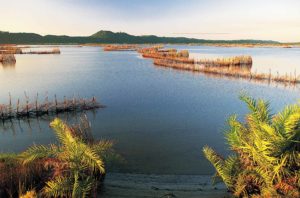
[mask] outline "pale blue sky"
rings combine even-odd
[[[57,0],[0,0],[0,30],[15,32],[35,32],[43,35],[47,34],[70,35],[80,35],[84,36],[93,34],[99,30],[121,31],[136,35],[153,34],[163,36],[183,36],[208,39],[263,39],[285,41],[300,41],[300,0],[150,0]]]

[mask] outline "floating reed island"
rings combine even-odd
[[[157,59],[166,60],[171,62],[180,63],[194,64],[195,63],[194,59],[189,58],[189,52],[186,50],[178,51],[175,49],[161,49],[161,47],[159,46],[157,47],[147,48],[139,50],[138,52],[141,53],[144,58],[151,58],[155,60]]]
[[[39,103],[38,98],[38,93],[34,101],[30,102],[29,97],[25,94],[25,102],[21,103],[19,99],[17,101],[15,105],[13,105],[11,95],[9,94],[9,104],[0,104],[0,120],[4,121],[10,119],[16,118],[31,117],[36,117],[44,115],[55,115],[60,113],[69,112],[75,112],[96,109],[105,107],[98,102],[94,96],[90,99],[76,98],[67,99],[65,96],[62,101],[58,101],[55,94],[53,101],[49,101],[48,97],[47,95],[42,103]]]
[[[23,51],[22,48],[32,48],[27,46],[25,47],[20,47],[16,45],[0,45],[0,54],[60,54],[61,52],[59,48],[54,48],[51,50],[34,51]]]
[[[2,63],[4,65],[14,65],[16,63],[16,59],[14,55],[12,54],[0,54],[0,63]]]
[[[37,51],[32,51],[24,52],[21,54],[60,54],[61,52],[59,48],[54,48],[51,50]]]
[[[0,54],[22,54],[22,49],[16,45],[0,45]]]
[[[200,64],[205,66],[208,67],[227,67],[229,68],[234,67],[234,68],[238,67],[243,68],[247,68],[251,69],[253,61],[251,56],[236,56],[234,57],[225,58],[209,59],[200,59],[195,62],[196,64]]]
[[[105,45],[103,49],[105,51],[134,51],[138,50],[139,46],[137,45]]]

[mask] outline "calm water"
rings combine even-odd
[[[84,97],[91,97],[95,95],[107,108],[88,113],[95,138],[114,139],[117,151],[128,161],[125,165],[116,167],[110,171],[142,173],[173,174],[210,174],[214,172],[212,168],[202,155],[202,147],[207,144],[213,147],[222,154],[228,154],[223,134],[228,116],[235,113],[239,114],[241,119],[247,111],[246,107],[238,99],[240,92],[246,92],[255,97],[263,98],[271,101],[273,112],[280,110],[284,105],[297,102],[300,97],[300,92],[298,87],[288,88],[239,80],[213,78],[202,74],[168,69],[153,66],[152,61],[148,59],[143,59],[135,52],[104,52],[98,47],[61,47],[62,55],[17,55],[17,64],[13,67],[4,67],[0,65],[0,103],[8,103],[8,91],[15,98],[24,98],[24,90],[32,99],[38,92],[42,98],[47,90],[50,95],[57,94],[61,98],[65,95],[71,97],[75,94]],[[202,57],[227,56],[246,54],[252,55],[254,60],[254,69],[267,72],[272,67],[272,71],[289,72],[300,71],[300,49],[247,48],[226,48],[183,46],[174,46],[178,48],[191,50],[193,56]],[[21,151],[33,143],[40,144],[47,144],[55,141],[54,134],[48,126],[51,118],[42,118],[38,119],[22,120],[0,124],[0,151]],[[60,115],[64,120],[74,121],[77,115]]]

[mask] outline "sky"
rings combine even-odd
[[[0,0],[0,30],[12,32],[32,32],[44,35],[48,34],[78,36],[88,36],[100,30],[110,30],[116,32],[125,32],[135,35],[153,35],[179,37],[183,36],[187,37],[207,39],[251,39],[274,40],[285,42],[289,42],[300,41],[300,0]]]

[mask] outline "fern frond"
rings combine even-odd
[[[56,151],[54,151],[51,147],[47,147],[42,145],[36,145],[29,147],[26,151],[20,154],[20,156],[19,156],[22,161],[24,165],[34,161],[38,159],[47,158],[53,157],[55,155]]]
[[[203,149],[203,151],[206,157],[212,164],[215,168],[219,176],[220,176],[227,187],[229,190],[232,186],[232,184],[231,175],[229,175],[225,168],[225,162],[223,158],[214,151],[214,150],[207,146],[206,145]]]
[[[86,147],[82,157],[82,162],[87,164],[94,169],[98,169],[100,172],[101,173],[105,173],[104,163],[100,156],[97,153],[94,149],[87,147]]]
[[[295,112],[289,115],[289,116],[286,120],[284,124],[285,134],[286,138],[289,140],[295,141],[299,141],[300,139],[300,110],[299,112]]]
[[[48,197],[63,197],[67,196],[67,197],[72,194],[72,189],[73,187],[71,178],[63,177],[56,177],[56,178],[47,182],[46,181],[46,185],[43,189],[43,193]]]
[[[77,140],[75,139],[77,138],[73,137],[71,128],[61,120],[57,118],[55,120],[50,123],[51,128],[54,130],[57,137],[61,144],[63,144],[65,146],[69,146]]]

